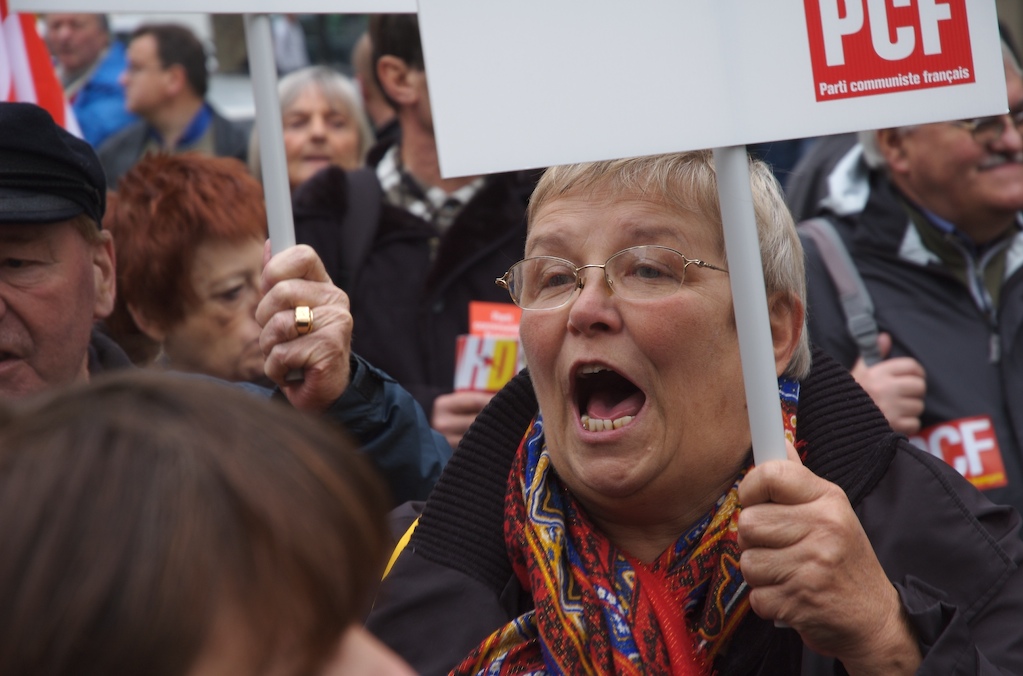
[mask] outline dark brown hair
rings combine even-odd
[[[387,101],[396,111],[400,106],[389,97],[379,79],[377,64],[382,56],[391,55],[400,58],[412,69],[423,71],[425,67],[417,16],[413,14],[377,14],[370,17],[368,30],[373,50],[372,70],[377,85]]]
[[[198,97],[205,98],[208,88],[208,73],[205,50],[202,43],[190,29],[183,25],[171,23],[140,24],[129,37],[129,43],[137,38],[147,35],[151,35],[156,43],[158,57],[163,68],[167,69],[175,65],[181,66],[190,87]]]
[[[375,472],[336,429],[287,407],[210,379],[138,370],[69,389],[0,416],[0,634],[0,673],[45,675],[144,674],[152,676],[185,674],[206,647],[216,615],[227,609],[241,617],[255,657],[264,663],[286,651],[299,656],[303,670],[313,670],[330,657],[342,632],[360,618],[380,572],[388,543],[385,522],[387,497]]]

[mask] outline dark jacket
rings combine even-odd
[[[453,452],[444,437],[432,429],[426,416],[413,398],[390,377],[358,356],[352,355],[351,381],[339,399],[325,412],[325,416],[339,424],[356,439],[362,453],[367,456],[386,480],[396,505],[408,500],[426,500]]]
[[[109,188],[115,191],[118,180],[142,157],[149,139],[150,127],[144,120],[140,120],[108,138],[99,148],[97,153],[104,170]],[[213,136],[214,152],[216,156],[233,157],[245,162],[247,158],[251,123],[229,121],[214,110],[211,124]]]
[[[796,164],[785,185],[785,200],[796,222],[816,216],[822,208],[819,202],[828,196],[828,178],[839,163],[845,161],[866,171],[866,165],[862,163],[860,150],[850,156],[849,151],[855,147],[859,148],[857,133],[845,133],[836,135],[822,137],[816,140]]]
[[[101,374],[134,366],[129,357],[119,345],[98,328],[93,328],[91,334],[88,350],[88,372],[92,378]]]
[[[409,500],[423,500],[428,496],[451,454],[451,448],[440,434],[432,430],[421,408],[394,380],[357,356],[352,354],[350,383],[339,399],[322,415],[338,424],[354,437],[361,451],[377,469],[385,480],[397,505]],[[98,329],[94,329],[89,348],[89,371],[91,376],[133,366],[121,348]],[[246,383],[235,383],[257,396],[272,397],[286,400],[278,388],[273,390]]]
[[[887,574],[896,587],[920,641],[924,661],[919,674],[1023,674],[1023,632],[1018,631],[1018,619],[1023,613],[1023,542],[1016,536],[1021,520],[1013,509],[992,504],[945,464],[917,450],[889,428],[880,412],[841,366],[815,350],[813,372],[801,385],[797,437],[807,446],[806,466],[845,490]],[[504,499],[511,460],[531,417],[536,413],[536,402],[529,379],[520,375],[498,394],[468,432],[425,507],[418,528],[382,584],[368,628],[425,675],[445,674],[492,632],[531,607],[531,599],[522,593],[507,557],[503,537]],[[726,676],[807,674],[823,676],[838,673],[834,661],[807,652],[795,630],[779,628],[750,612],[736,631],[729,650],[715,663],[716,673]]]
[[[339,232],[351,200],[343,171],[327,169],[318,173],[297,189],[293,199],[297,242],[310,244],[327,264],[329,274],[349,295],[354,323],[353,350],[390,375],[411,392],[430,416],[435,397],[453,390],[457,336],[469,332],[468,307],[470,300],[509,303],[508,293],[494,283],[514,263],[522,258],[526,231],[524,215],[526,202],[536,179],[527,172],[487,176],[485,186],[472,198],[442,237],[433,225],[401,208],[383,203],[373,242],[354,283],[334,264],[346,238]],[[346,227],[373,227],[355,224]]]
[[[879,330],[891,334],[893,343],[890,357],[909,356],[919,361],[926,373],[927,386],[921,423],[925,430],[941,424],[983,416],[982,425],[993,427],[1008,485],[984,490],[991,500],[1023,509],[1023,232],[1017,231],[1006,259],[1006,272],[993,321],[979,308],[968,287],[926,248],[904,205],[884,173],[861,170],[836,178],[835,190],[826,202],[826,213],[842,237],[872,299]],[[848,330],[836,289],[814,242],[804,236],[808,285],[807,315],[810,339],[849,369],[860,353]]]

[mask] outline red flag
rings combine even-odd
[[[34,17],[30,15],[12,14],[8,11],[7,0],[0,0],[0,101],[16,101],[34,103],[46,109],[58,124],[80,137],[81,132],[74,115],[66,98],[47,49],[36,29]]]

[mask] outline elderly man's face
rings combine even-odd
[[[552,310],[523,311],[521,337],[544,419],[549,451],[558,475],[597,521],[639,526],[688,525],[713,503],[732,482],[751,447],[728,274],[689,265],[683,286],[671,296],[641,301],[626,300],[610,291],[598,269],[583,270],[585,286],[566,306]],[[527,240],[526,257],[546,255],[568,259],[578,265],[604,263],[610,256],[627,247],[652,244],[670,247],[692,257],[723,267],[723,256],[714,228],[693,215],[682,215],[640,194],[613,199],[600,189],[591,194],[573,194],[555,199],[537,212]],[[617,429],[589,432],[580,420],[585,413],[590,419],[627,420]]]
[[[986,145],[978,144],[966,129],[946,122],[921,126],[898,134],[883,131],[879,139],[894,181],[899,188],[918,204],[955,224],[978,243],[982,243],[1000,235],[1023,207],[1023,138],[1014,126],[1007,124],[998,140]],[[1023,110],[1023,79],[1008,66],[1005,70],[1009,111]]]
[[[71,220],[47,225],[27,224],[0,224],[0,399],[16,399],[53,387],[87,378],[87,351],[93,322],[110,314],[113,305],[114,285],[112,246],[108,237],[99,244],[88,244]]]
[[[51,51],[62,67],[72,73],[80,72],[92,66],[109,43],[109,37],[103,28],[100,15],[91,14],[54,13],[46,16],[46,41]]]

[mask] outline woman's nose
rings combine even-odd
[[[313,137],[323,137],[326,133],[326,125],[322,116],[316,115],[310,119],[310,132]]]
[[[575,298],[569,301],[569,324],[574,330],[585,334],[603,330],[613,330],[621,325],[621,321],[613,291],[607,283],[603,268],[581,269],[579,273],[579,287],[575,293]]]

